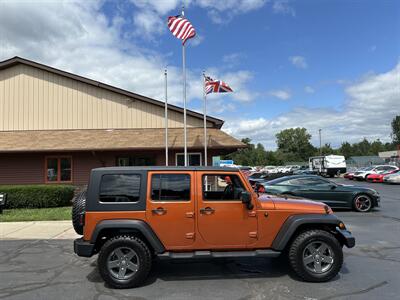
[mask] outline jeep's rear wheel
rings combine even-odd
[[[343,254],[341,245],[335,237],[329,232],[322,230],[309,230],[298,235],[291,245],[289,251],[289,261],[292,268],[299,277],[306,281],[317,282],[322,282],[330,280],[337,275],[340,270],[343,263]]]
[[[117,236],[107,241],[102,247],[98,259],[98,266],[100,274],[104,281],[113,288],[129,288],[136,287],[142,283],[146,279],[151,268],[151,264],[152,260],[150,251],[146,244],[139,238],[131,236]]]

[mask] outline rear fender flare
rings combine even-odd
[[[114,220],[104,220],[98,223],[95,228],[91,237],[90,242],[94,244],[97,240],[100,234],[103,230],[112,229],[118,230],[119,229],[137,230],[145,237],[156,253],[162,253],[166,251],[164,246],[150,226],[146,222],[139,220],[119,219]]]

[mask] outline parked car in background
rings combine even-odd
[[[384,183],[399,184],[400,184],[400,172],[399,170],[395,173],[394,173],[384,176],[383,181]]]
[[[268,173],[277,173],[278,171],[276,166],[265,166],[266,167],[262,168],[262,171]]]
[[[295,196],[306,198],[325,203],[334,208],[340,208],[353,209],[359,212],[368,212],[373,208],[379,206],[380,198],[379,193],[373,189],[363,187],[337,184],[319,176],[311,175],[292,175],[261,183],[265,187],[265,192],[269,194],[279,194]]]
[[[292,166],[288,165],[289,166],[282,166],[280,169],[281,173],[287,173],[292,172]]]
[[[398,170],[391,170],[393,171],[379,173],[373,174],[368,175],[365,181],[374,182],[382,183],[385,176],[398,172]]]
[[[368,175],[373,174],[377,174],[385,172],[396,171],[394,170],[399,170],[399,168],[395,166],[387,165],[380,165],[376,166],[373,166],[358,170],[359,171],[354,172],[353,178],[357,180],[366,180]]]
[[[317,171],[306,169],[299,169],[301,170],[297,170],[293,172],[293,175],[317,175],[318,173]]]
[[[343,177],[347,179],[352,180],[354,179],[354,172],[356,171],[351,171],[353,172],[346,172]]]
[[[267,175],[267,173],[263,172],[253,172],[255,173],[251,173],[248,177],[250,179],[255,179],[262,178],[262,177]]]

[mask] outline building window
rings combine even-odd
[[[188,153],[188,165],[191,166],[201,166],[202,164],[202,157],[201,153]],[[184,153],[177,153],[176,156],[176,166],[184,166]]]
[[[119,156],[121,157],[117,157],[116,164],[118,166],[153,166],[155,165],[155,161],[153,157],[146,157],[128,156]]]
[[[99,201],[105,203],[115,203],[138,202],[140,195],[140,188],[141,176],[136,174],[131,174],[127,175],[123,174],[114,174],[112,175],[103,175],[101,180],[100,189]]]
[[[72,157],[45,157],[46,183],[53,183],[72,182]]]
[[[190,175],[186,174],[153,174],[151,182],[151,199],[154,201],[190,201]]]

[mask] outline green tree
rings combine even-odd
[[[398,115],[394,118],[393,119],[391,123],[392,131],[391,135],[392,139],[392,140],[395,145],[400,144],[400,115]]]
[[[331,143],[327,143],[321,147],[321,151],[322,155],[328,155],[337,154],[338,150],[337,149],[333,149],[330,144]],[[319,150],[316,151],[319,153]]]
[[[343,155],[347,159],[352,156],[354,152],[351,144],[347,142],[343,142],[341,145],[341,147],[339,149],[339,153]]]
[[[316,148],[312,146],[310,142],[311,136],[307,131],[306,128],[291,128],[283,130],[276,135],[276,141],[278,148],[278,156],[281,160],[288,161],[305,161],[316,152]]]

